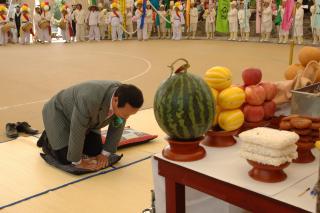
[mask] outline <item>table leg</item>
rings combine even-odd
[[[185,213],[185,186],[181,184],[175,182],[171,179],[167,178],[165,178],[166,199],[166,213]]]

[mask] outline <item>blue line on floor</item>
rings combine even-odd
[[[135,164],[148,159],[151,158],[151,155],[133,162],[127,164],[122,166],[116,167],[110,170],[103,171],[87,176],[71,182],[64,184],[60,186],[49,189],[39,193],[33,195],[22,199],[2,206],[0,206],[0,210],[20,203],[31,199],[45,194],[49,192],[55,191],[59,189],[63,188],[76,183],[101,175],[121,169]]]

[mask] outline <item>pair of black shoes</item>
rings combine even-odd
[[[39,134],[38,133],[39,131],[34,129],[26,122],[18,122],[16,123],[7,123],[6,126],[6,133],[7,137],[12,138],[17,138],[19,134],[18,134],[19,132],[24,133],[31,135]]]

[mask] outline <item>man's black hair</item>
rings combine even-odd
[[[124,107],[126,103],[135,108],[140,108],[143,104],[144,100],[143,95],[141,90],[135,86],[130,84],[121,84],[115,92],[114,96],[117,97],[118,97],[118,107]]]

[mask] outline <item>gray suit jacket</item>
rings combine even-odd
[[[125,121],[119,126],[114,124],[114,119],[116,116],[114,115],[107,119],[107,115],[109,110],[112,97],[115,91],[121,83],[114,81],[89,81],[71,87],[61,91],[46,103],[42,111],[44,124],[50,144],[54,150],[62,149],[68,145],[68,152],[67,159],[72,162],[78,161],[81,159],[86,133],[90,130],[99,129],[108,125],[109,125],[106,140],[103,149],[112,153],[116,152],[118,143],[122,135],[125,124]]]

